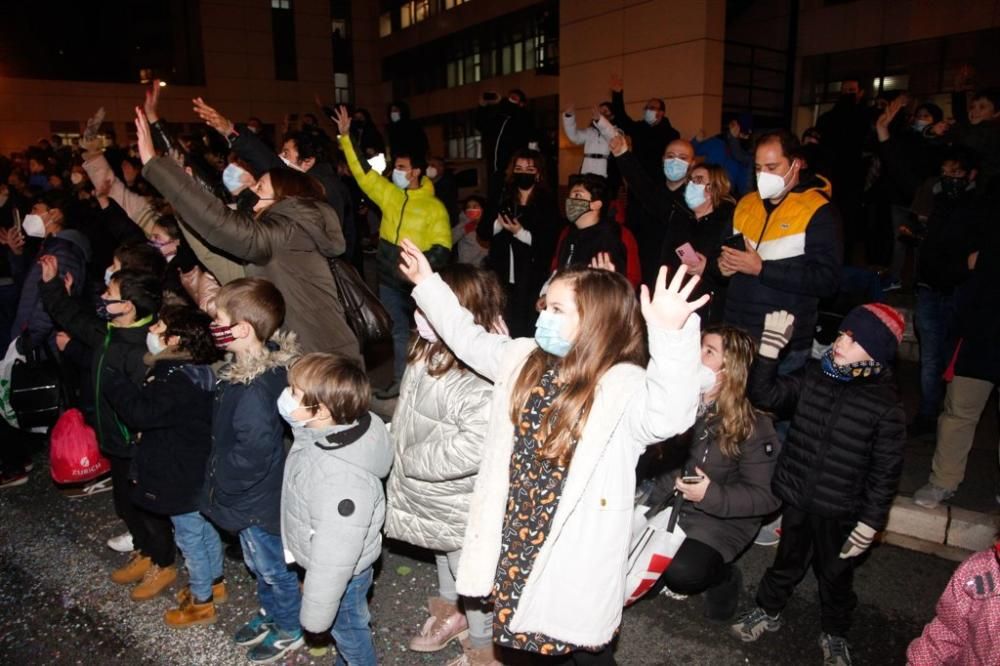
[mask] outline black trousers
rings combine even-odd
[[[504,650],[505,663],[508,663],[507,659],[510,658],[509,663],[519,665],[542,666],[616,666],[617,663],[614,658],[614,640],[597,652],[585,650],[577,650],[567,655],[547,656],[515,650]]]
[[[700,593],[727,580],[729,565],[725,563],[721,554],[712,547],[695,539],[686,538],[660,580],[671,590],[679,594],[692,595]]]
[[[811,566],[818,583],[821,608],[821,625],[823,631],[835,636],[846,637],[857,598],[853,590],[853,577],[858,558],[839,559],[839,553],[857,521],[826,518],[805,512],[787,505],[782,512],[781,538],[774,562],[766,572],[760,584],[756,599],[759,606],[772,615],[783,610],[798,584]]]
[[[0,462],[3,470],[20,473],[26,464],[31,460],[33,434],[15,428],[7,423],[5,419],[0,418],[0,457]]]
[[[169,518],[149,512],[135,505],[130,498],[130,492],[133,485],[129,475],[131,459],[108,455],[107,457],[111,464],[111,477],[113,485],[113,502],[116,514],[124,521],[132,537],[135,549],[149,556],[155,564],[161,567],[172,565],[175,560],[176,550],[173,538],[172,524]]]

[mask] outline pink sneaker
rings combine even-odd
[[[453,640],[464,640],[468,635],[468,623],[464,614],[458,609],[457,605],[439,597],[428,598],[428,609],[431,615],[425,622],[419,634],[412,639],[409,644],[409,650],[417,652],[436,652],[443,649]]]

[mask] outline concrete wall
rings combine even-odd
[[[201,11],[206,83],[204,87],[168,85],[163,91],[161,107],[164,116],[175,122],[194,122],[198,120],[191,109],[191,98],[200,96],[236,121],[257,114],[264,122],[280,124],[285,113],[292,111],[304,112],[313,109],[313,93],[319,93],[328,99],[332,98],[332,64],[329,4],[324,0],[298,0],[294,2],[298,81],[275,81],[270,3],[263,0],[201,0]],[[128,128],[134,116],[133,107],[143,100],[143,87],[138,84],[100,83],[22,79],[0,77],[0,153],[20,150],[50,133],[50,121],[78,121],[82,124],[101,105],[107,110],[106,120],[114,123],[120,141],[135,131]]]
[[[670,122],[686,137],[692,136],[701,128],[715,128],[721,118],[725,27],[725,0],[716,0],[561,0],[560,9],[560,107],[572,103],[577,109],[578,121],[589,117],[589,109],[595,103],[610,98],[609,78],[612,73],[622,74],[627,112],[634,118],[641,117],[646,100],[653,96],[665,98]],[[568,174],[577,170],[582,159],[582,147],[572,146],[560,132],[559,174]]]

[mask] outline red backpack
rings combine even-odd
[[[57,484],[70,484],[87,482],[110,471],[110,463],[99,451],[95,431],[85,422],[82,412],[78,409],[74,408],[66,411],[61,415],[51,430],[50,460],[51,476]]]

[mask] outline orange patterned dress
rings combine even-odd
[[[550,409],[560,389],[555,383],[556,370],[550,369],[543,374],[539,385],[533,389],[521,413],[521,421],[515,437],[510,467],[510,486],[502,538],[503,551],[498,564],[494,589],[494,640],[499,646],[550,655],[567,654],[580,648],[538,633],[514,633],[509,627],[535,560],[547,536],[561,496],[567,468],[553,461],[540,459],[537,454],[540,445],[538,434],[542,418]]]

